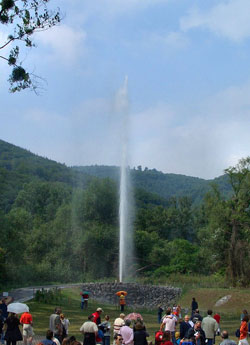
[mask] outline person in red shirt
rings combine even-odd
[[[249,318],[246,314],[243,319],[241,323],[240,332],[240,336],[239,345],[248,345],[247,337],[248,333],[248,326]]]
[[[34,337],[33,326],[33,322],[32,315],[28,312],[26,312],[21,315],[20,322],[22,324],[23,328],[23,339],[24,345],[32,345],[33,335]]]
[[[214,318],[218,324],[219,326],[216,333],[218,334],[216,335],[220,335],[220,321],[221,317],[217,312],[214,316]]]
[[[95,312],[92,314],[94,318],[93,321],[94,322],[98,325],[101,324],[101,318],[100,316],[103,311],[102,308],[98,307],[96,311],[97,312]]]

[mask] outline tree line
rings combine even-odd
[[[9,210],[1,210],[0,219],[1,237],[0,254],[1,284],[25,284],[47,282],[59,282],[86,281],[94,279],[114,278],[118,276],[118,206],[118,183],[108,178],[93,178],[88,183],[86,188],[76,187],[60,182],[34,180],[23,184]],[[214,183],[201,204],[194,206],[190,197],[174,197],[167,200],[141,189],[135,190],[135,209],[134,222],[135,264],[131,272],[131,278],[136,274],[156,279],[173,273],[190,274],[220,274],[232,285],[248,285],[250,274],[249,262],[250,244],[250,157],[239,161],[238,165],[225,169],[233,191],[230,197],[225,198]]]

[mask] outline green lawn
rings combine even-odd
[[[52,304],[46,304],[33,301],[28,302],[29,307],[34,319],[34,329],[36,334],[44,335],[49,326],[49,317],[56,306],[60,305],[64,314],[70,321],[69,333],[76,336],[78,340],[82,341],[82,336],[79,329],[83,322],[87,320],[88,315],[94,312],[98,306],[104,308],[104,313],[110,315],[111,325],[115,318],[119,316],[120,312],[117,306],[97,302],[91,299],[89,301],[89,306],[87,310],[80,310],[80,288],[72,288],[70,289],[63,289],[61,294],[62,298],[60,303]],[[230,289],[197,289],[186,292],[179,300],[182,308],[189,307],[191,302],[192,297],[196,297],[203,314],[205,315],[205,310],[214,306],[215,302],[220,298],[231,293],[232,298],[228,303],[214,310],[221,314],[221,329],[227,329],[232,335],[232,339],[237,340],[234,335],[235,330],[239,327],[239,321],[241,310],[250,306],[250,290]],[[155,332],[160,328],[157,322],[157,310],[137,309],[126,307],[125,314],[135,311],[141,313],[150,336],[149,340],[153,340]],[[216,344],[219,344],[221,340],[220,337],[216,337]],[[102,315],[102,320],[104,320],[104,315]]]
[[[75,335],[77,339],[82,340],[82,336],[79,330],[83,322],[87,320],[88,315],[94,312],[98,306],[102,307],[104,311],[102,315],[102,319],[104,322],[104,315],[107,314],[110,316],[111,325],[113,323],[115,318],[119,317],[120,311],[117,306],[96,302],[90,298],[88,309],[82,311],[80,308],[80,288],[62,289],[62,299],[59,305],[61,306],[66,318],[70,319],[70,324],[69,331],[70,335]],[[47,304],[31,301],[27,303],[33,316],[35,334],[44,335],[49,325],[49,317],[50,315],[58,304]],[[159,326],[157,322],[157,314],[156,310],[152,311],[143,309],[137,309],[136,311],[142,314],[144,320],[150,335],[153,335],[156,330],[158,330]],[[135,311],[133,308],[127,308],[126,306],[125,313],[129,313]]]

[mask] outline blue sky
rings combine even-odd
[[[35,40],[37,47],[22,55],[24,67],[28,65],[30,69],[47,80],[39,96],[27,91],[17,94],[9,94],[7,81],[9,70],[1,60],[0,91],[1,106],[0,119],[0,138],[38,154],[71,165],[85,165],[96,164],[119,165],[121,160],[121,119],[115,109],[115,95],[128,75],[129,111],[129,166],[141,165],[166,172],[183,174],[205,178],[213,178],[222,174],[224,169],[250,154],[250,0],[213,1],[155,0],[50,0],[51,8],[59,6],[64,15],[61,25],[36,35]],[[9,28],[0,26],[0,41],[3,43]]]

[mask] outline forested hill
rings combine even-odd
[[[5,211],[8,211],[13,203],[18,193],[23,187],[24,183],[28,183],[34,181],[56,182],[73,187],[78,187],[85,188],[94,177],[103,178],[110,178],[117,182],[119,181],[119,167],[113,166],[100,166],[68,167],[47,158],[43,158],[24,149],[0,140],[0,189],[1,193],[0,202],[0,208]],[[217,183],[224,196],[227,196],[231,190],[225,175],[213,180],[208,180],[176,174],[165,174],[154,169],[147,169],[142,170],[140,166],[136,169],[131,169],[131,179],[136,191],[136,196],[141,203],[143,198],[148,199],[155,204],[165,204],[163,199],[167,200],[172,197],[188,196],[196,205],[200,203],[204,196],[209,190],[212,182]],[[152,195],[146,193],[154,193]],[[157,194],[160,198],[158,200]]]
[[[40,284],[46,282],[68,282],[117,277],[119,243],[119,207],[118,192],[119,168],[103,166],[85,167],[70,167],[36,155],[28,151],[0,140],[0,224],[1,234],[0,257],[0,288],[6,284]],[[134,186],[133,233],[135,256],[130,256],[131,277],[137,274],[147,277],[150,281],[178,273],[213,274],[220,275],[229,272],[231,281],[250,284],[249,258],[250,248],[249,234],[250,220],[249,208],[250,156],[240,161],[238,166],[226,170],[234,188],[232,195],[226,201],[225,196],[231,192],[225,175],[212,181],[175,174],[167,174],[154,170],[137,168],[131,170],[131,178]],[[217,182],[218,188],[214,189],[204,198],[205,193],[209,190],[211,182]],[[243,259],[248,265],[242,266]],[[219,194],[218,187],[223,192]],[[241,259],[233,261],[236,257]]]
[[[0,139],[0,189],[1,193],[0,200],[0,209],[7,212],[14,201],[18,193],[23,187],[24,183],[35,181],[57,182],[71,186],[79,186],[84,187],[91,179],[91,177],[83,172],[77,172],[63,164],[61,164],[47,158],[44,158],[34,154],[29,151],[8,143]]]
[[[228,182],[228,177],[225,175],[219,177],[212,180],[207,180],[195,177],[186,176],[181,174],[163,173],[154,169],[146,169],[142,170],[140,166],[136,169],[131,169],[131,179],[134,187],[136,188],[143,189],[151,193],[157,194],[163,198],[168,199],[174,197],[188,196],[196,204],[200,203],[204,196],[211,188],[211,183],[216,183],[224,196],[228,196],[231,192],[231,188]],[[108,177],[117,181],[119,180],[119,167],[113,166],[101,166],[96,165],[92,166],[88,166],[72,167],[72,169],[79,172],[83,172],[89,175],[101,178]]]

